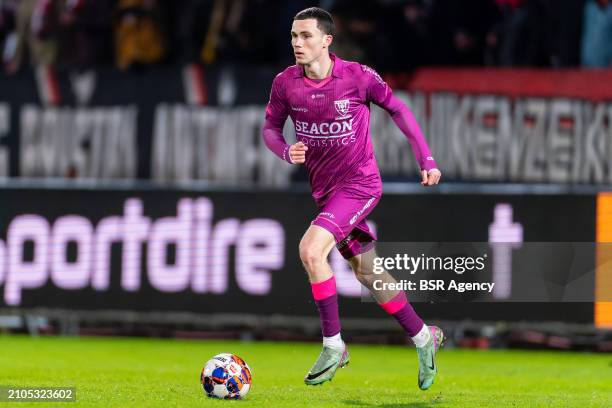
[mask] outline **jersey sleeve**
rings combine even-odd
[[[273,81],[269,101],[266,108],[265,117],[265,121],[263,131],[263,138],[266,146],[280,158],[290,163],[289,150],[290,145],[287,144],[282,134],[283,128],[288,115],[287,103],[283,86],[282,79],[279,74]]]
[[[412,113],[404,103],[393,95],[392,90],[376,71],[366,66],[362,66],[365,85],[366,83],[366,102],[371,102],[386,110],[390,115],[395,123],[409,141],[416,159],[421,169],[428,171],[438,167],[431,153],[431,152],[418,123]]]
[[[384,106],[392,95],[391,89],[376,71],[368,66],[362,65],[363,75],[366,86],[366,101],[374,103],[379,106],[384,108]]]
[[[266,110],[266,119],[268,119],[283,126],[288,114],[287,103],[282,79],[279,74],[273,81],[268,104]]]

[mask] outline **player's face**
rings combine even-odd
[[[302,65],[307,65],[318,59],[330,45],[333,37],[324,33],[318,28],[316,19],[307,19],[305,20],[294,20],[291,31],[292,45],[297,64]]]

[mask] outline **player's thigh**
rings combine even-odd
[[[317,225],[310,225],[310,226],[302,237],[299,247],[302,258],[310,256],[319,256],[326,258],[335,244],[335,239],[333,234],[326,229]]]

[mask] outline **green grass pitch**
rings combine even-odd
[[[15,386],[76,386],[78,402],[68,403],[0,403],[0,407],[53,406],[133,407],[137,406],[182,407],[328,407],[551,407],[612,407],[612,355],[556,352],[443,350],[438,357],[439,374],[433,387],[425,392],[418,390],[416,377],[417,367],[416,351],[411,347],[354,345],[350,347],[351,363],[349,367],[339,370],[333,382],[315,387],[305,387],[303,377],[320,352],[320,344],[113,338],[32,338],[20,336],[0,336],[0,384]],[[211,400],[203,395],[199,381],[200,371],[205,361],[219,352],[231,352],[243,357],[253,370],[253,388],[244,401]]]

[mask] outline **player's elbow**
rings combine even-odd
[[[387,112],[394,121],[396,121],[399,119],[401,119],[402,115],[401,110],[396,107],[388,107],[390,108],[386,109]]]
[[[405,116],[410,114],[410,110],[408,108],[405,103],[396,98],[395,97],[389,105],[388,104],[387,110],[392,117],[400,117]]]

